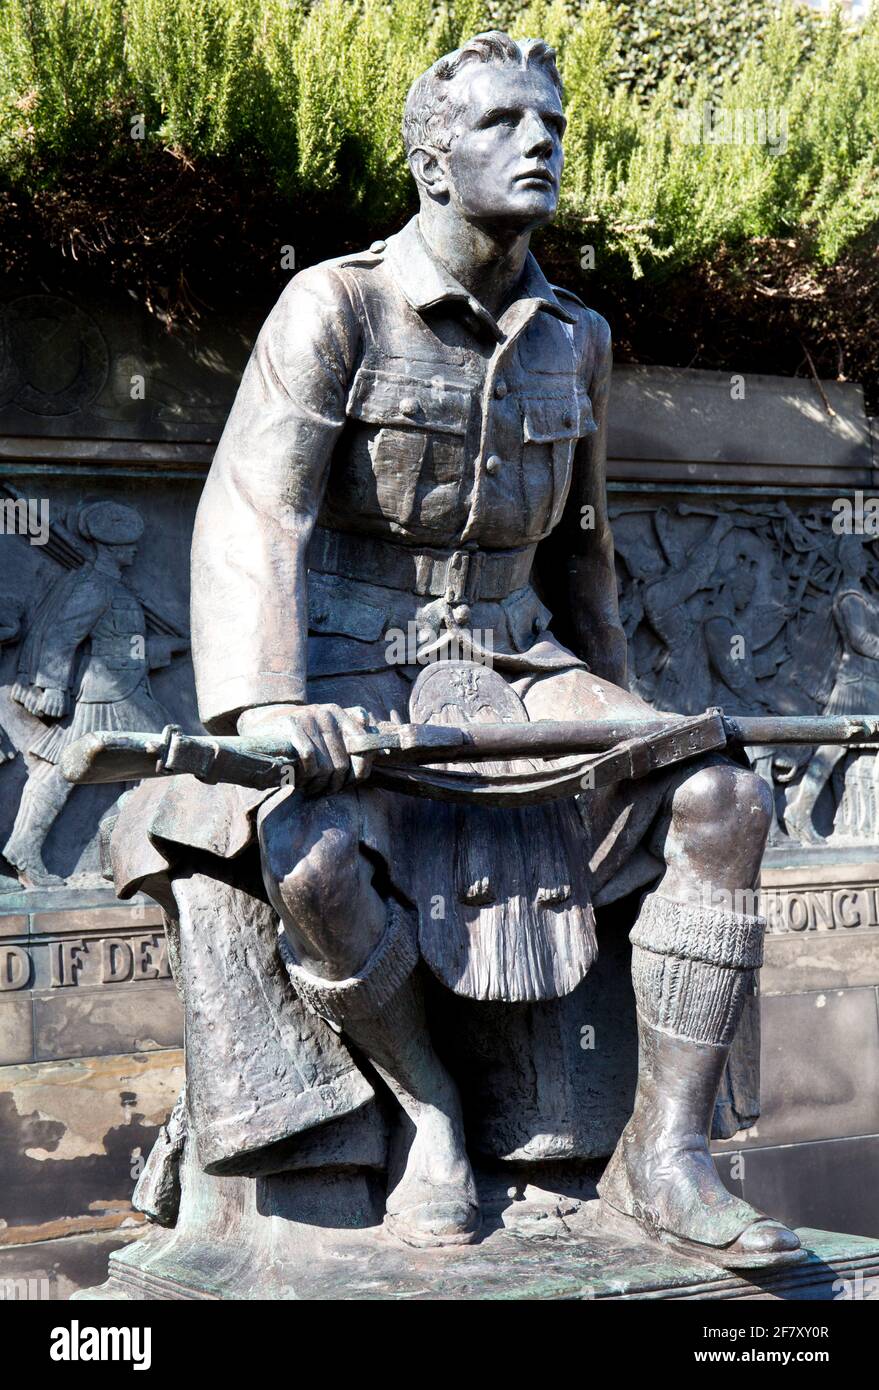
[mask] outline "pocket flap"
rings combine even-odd
[[[383,610],[363,600],[353,591],[356,586],[337,577],[310,571],[308,581],[309,630],[318,633],[348,636],[366,642],[375,641],[383,635],[388,617]]]
[[[593,432],[597,429],[593,416],[591,402],[587,394],[582,393],[574,397],[528,397],[523,402],[524,441],[537,443],[579,438]]]
[[[503,605],[511,641],[516,651],[523,652],[533,645],[539,635],[547,629],[552,617],[551,611],[542,603],[531,586],[504,601]]]
[[[466,384],[451,382],[442,376],[422,377],[361,367],[355,375],[347,403],[348,415],[376,425],[392,425],[413,428],[420,427],[440,432],[462,434],[466,431],[471,405],[471,390]]]

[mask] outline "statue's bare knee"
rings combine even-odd
[[[680,781],[672,792],[663,849],[667,869],[661,890],[664,895],[682,900],[703,901],[715,890],[750,890],[756,882],[772,817],[772,792],[763,779],[747,769],[730,764],[700,766]]]
[[[274,805],[260,818],[259,837],[263,875],[269,897],[278,912],[295,955],[305,968],[330,980],[344,979],[357,973],[381,939],[387,920],[387,906],[373,885],[374,863],[364,853],[359,834],[359,816],[355,797],[345,794],[312,800],[293,795]]]

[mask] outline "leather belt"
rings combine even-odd
[[[500,601],[529,583],[536,545],[514,550],[489,551],[465,548],[449,551],[430,549],[413,549],[373,536],[341,532],[316,526],[308,551],[308,567],[312,570],[425,596],[444,597],[451,603]]]
[[[138,658],[132,655],[132,636],[139,636],[139,634],[134,634],[130,636],[108,637],[92,637],[90,644],[90,652],[92,656],[110,657],[130,661],[132,666],[143,665],[143,658]],[[144,644],[147,639],[143,638]]]

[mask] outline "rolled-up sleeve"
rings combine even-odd
[[[267,704],[300,702],[306,698],[307,611],[306,551],[322,500],[334,445],[344,426],[348,391],[359,351],[359,324],[342,271],[322,266],[297,276],[286,289],[259,334],[214,459],[197,512],[192,548],[192,650],[201,720],[214,732],[230,730],[241,710]]]

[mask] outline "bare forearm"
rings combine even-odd
[[[627,686],[627,640],[619,618],[616,579],[612,562],[597,564],[581,557],[574,557],[569,565],[570,585],[570,610],[579,654],[596,674],[623,688]]]

